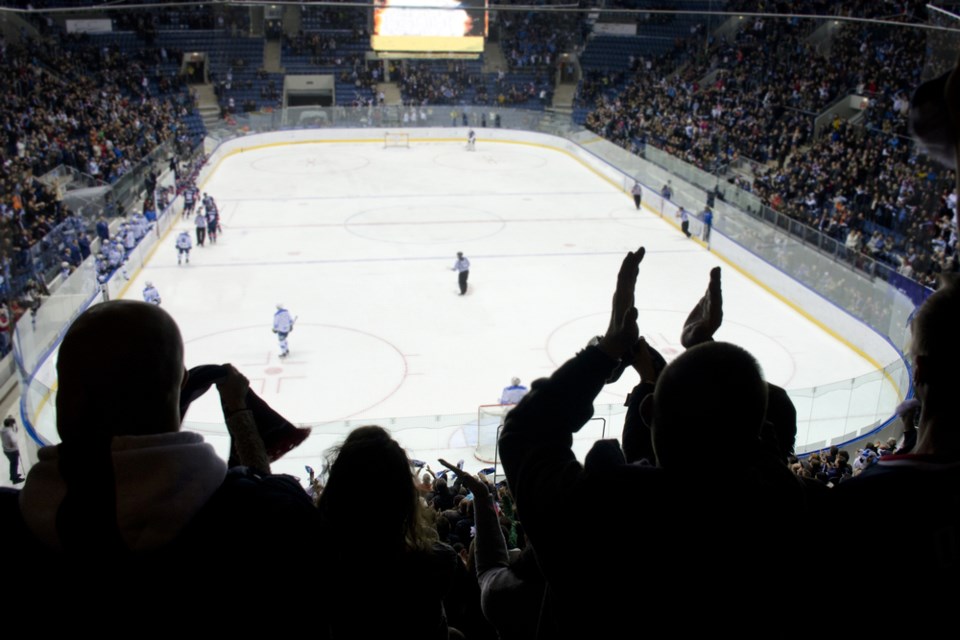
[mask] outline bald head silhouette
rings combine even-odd
[[[59,388],[56,401],[58,434],[65,443],[78,438],[155,434],[179,430],[179,393],[185,378],[182,339],[178,328],[171,316],[155,305],[140,302],[119,300],[95,305],[79,316],[66,333],[59,350],[57,368]]]
[[[659,466],[682,468],[694,462],[713,463],[716,458],[716,447],[720,442],[726,447],[748,446],[757,443],[767,408],[767,388],[759,364],[747,351],[735,345],[722,342],[707,342],[689,349],[672,361],[659,377],[653,399],[652,433],[654,449]]]

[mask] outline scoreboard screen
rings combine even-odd
[[[375,0],[371,44],[374,51],[397,52],[449,52],[482,53],[487,27],[486,0]]]

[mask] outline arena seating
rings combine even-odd
[[[835,33],[829,57],[809,49],[805,39],[813,27],[796,20],[746,22],[731,42],[719,41],[688,65],[679,65],[678,48],[660,57],[633,53],[639,37],[596,36],[588,44],[574,119],[622,146],[638,152],[649,143],[706,170],[724,172],[730,163],[751,162],[755,180],[734,173],[729,180],[761,196],[766,204],[843,243],[854,226],[866,241],[878,233],[883,246],[858,246],[855,240],[847,246],[931,286],[941,271],[959,268],[951,250],[943,251],[945,221],[952,217],[943,204],[953,182],[953,172],[936,170],[907,139],[906,108],[910,87],[914,87],[925,59],[923,40],[915,30],[849,24]],[[814,140],[813,119],[837,100],[854,93],[873,98],[858,125],[835,122],[832,130]],[[821,2],[777,3],[778,11],[802,13],[822,9]],[[860,179],[839,184],[825,165],[839,170],[860,165]],[[884,9],[868,3],[853,3],[849,11],[861,15],[880,15]],[[884,180],[880,175],[924,175],[924,181],[911,177],[908,182]],[[875,162],[860,162],[864,146],[879,153]],[[751,10],[751,3],[739,2],[732,7]],[[699,83],[710,74],[711,84],[701,87]],[[634,63],[627,74],[624,61]],[[672,70],[683,68],[682,77]]]

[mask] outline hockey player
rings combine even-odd
[[[134,249],[137,243],[137,238],[132,224],[125,223],[121,228],[121,233],[122,241],[125,253],[128,254]]]
[[[520,384],[520,378],[514,377],[511,381],[511,385],[503,389],[500,400],[500,404],[517,404],[524,395],[528,392],[528,388]]]
[[[179,266],[181,264],[181,260],[185,257],[187,265],[189,262],[189,253],[192,247],[192,242],[188,231],[181,231],[176,241],[176,247],[178,251],[177,257]]]
[[[273,323],[273,332],[277,334],[281,351],[280,356],[282,358],[286,357],[289,353],[287,338],[288,334],[292,332],[295,322],[295,318],[292,318],[288,310],[281,304],[277,304],[277,309],[274,316]]]
[[[108,242],[104,248],[104,254],[106,257],[110,272],[116,269],[121,265],[124,256],[122,248],[122,245],[112,242]]]
[[[468,133],[467,150],[471,151],[475,150],[476,139],[476,135],[474,129],[470,129]]]
[[[202,211],[199,210],[194,220],[196,231],[197,246],[203,247],[204,243],[207,226],[207,222],[206,217]]]
[[[98,276],[106,276],[111,270],[107,259],[103,253],[97,253],[95,260],[95,268]]]
[[[148,280],[143,291],[143,298],[145,302],[160,306],[161,302],[160,294],[154,285]]]
[[[219,208],[213,196],[204,193],[203,203],[208,215],[211,210],[215,212],[216,226],[216,231],[218,235],[222,233],[222,228],[220,224]],[[208,237],[209,235],[209,229],[208,231]]]
[[[138,241],[146,235],[148,228],[148,224],[146,219],[142,213],[133,213],[130,218],[130,224],[133,230],[135,238]]]
[[[184,204],[182,214],[182,218],[188,218],[192,212],[195,205],[197,194],[196,188],[193,184],[189,184],[184,191]]]
[[[203,192],[202,203],[205,209],[209,209],[211,207],[217,207],[214,198],[210,195]]]
[[[126,264],[128,253],[122,241],[121,237],[118,236],[114,242],[114,246],[119,255],[119,261],[117,265],[123,278],[129,281],[129,275],[126,268]]]
[[[211,244],[216,244],[219,224],[219,215],[216,206],[211,200],[210,204],[206,207],[207,236]]]

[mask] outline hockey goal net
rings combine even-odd
[[[496,464],[498,456],[497,445],[499,436],[506,416],[516,405],[512,404],[493,404],[491,405],[480,405],[478,409],[477,430],[477,438],[474,454],[476,459],[489,464]]]
[[[384,144],[384,148],[410,148],[409,139],[409,134],[405,133],[388,133],[385,133]]]

